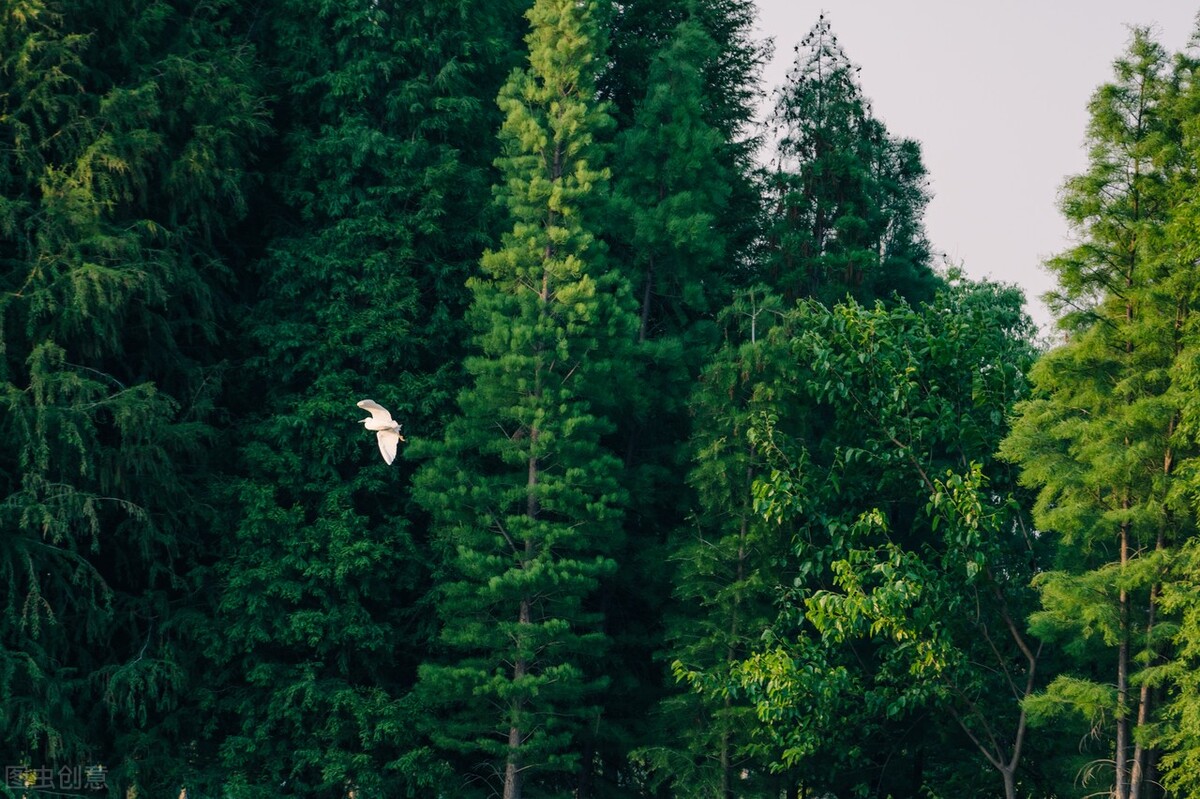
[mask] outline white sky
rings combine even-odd
[[[969,275],[1018,284],[1025,290],[1030,313],[1045,333],[1051,317],[1039,298],[1054,282],[1040,263],[1069,245],[1069,231],[1057,208],[1058,191],[1065,177],[1085,169],[1086,106],[1095,88],[1112,77],[1111,66],[1129,40],[1128,24],[1152,25],[1169,53],[1183,49],[1191,35],[1200,0],[1013,0],[987,3],[961,0],[758,0],[760,35],[775,39],[775,58],[763,75],[767,92],[780,85],[795,56],[793,49],[824,11],[849,59],[861,66],[860,81],[875,113],[893,134],[920,141],[933,193],[925,221],[934,251],[946,253],[952,262],[961,262]]]

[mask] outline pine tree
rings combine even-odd
[[[436,707],[435,744],[470,754],[471,769],[459,791],[470,792],[495,777],[505,799],[566,792],[563,773],[579,768],[579,731],[597,719],[598,694],[605,682],[591,665],[607,648],[602,618],[590,601],[598,582],[615,569],[610,555],[621,547],[623,496],[619,458],[605,447],[603,437],[614,429],[607,414],[618,405],[637,325],[625,280],[608,266],[594,231],[609,175],[600,168],[596,136],[610,124],[604,109],[595,103],[594,73],[601,50],[591,3],[538,0],[529,12],[528,67],[514,72],[498,96],[503,113],[500,199],[513,224],[499,247],[482,258],[482,275],[470,280],[475,352],[466,362],[471,384],[459,396],[461,415],[450,421],[443,441],[427,447],[433,458],[417,475],[418,500],[432,513],[444,560],[436,597],[445,657],[421,666],[422,695]]]
[[[194,695],[202,680],[190,621],[205,609],[196,574],[211,546],[210,488],[216,468],[209,458],[224,347],[222,301],[229,286],[226,262],[236,221],[246,213],[251,156],[264,133],[264,101],[240,6],[223,0],[199,8],[158,0],[124,3],[15,1],[0,5],[0,407],[0,570],[5,587],[0,627],[0,747],[14,764],[104,763],[112,789],[174,794],[191,778],[187,752],[201,730]]]
[[[1058,274],[1060,289],[1051,296],[1068,341],[1042,358],[1030,374],[1034,397],[1022,405],[1002,453],[1021,466],[1024,483],[1039,492],[1034,514],[1038,527],[1057,538],[1059,555],[1056,569],[1038,577],[1043,609],[1032,618],[1033,630],[1041,636],[1058,641],[1079,659],[1075,670],[1056,679],[1033,706],[1039,716],[1070,708],[1104,734],[1100,756],[1113,762],[1112,794],[1120,799],[1143,796],[1152,789],[1153,758],[1145,745],[1159,711],[1145,667],[1158,661],[1170,625],[1164,625],[1159,601],[1165,556],[1191,529],[1190,513],[1178,500],[1176,465],[1185,455],[1177,435],[1181,398],[1171,376],[1181,348],[1191,290],[1170,276],[1174,263],[1163,255],[1163,232],[1168,206],[1164,155],[1171,149],[1162,106],[1168,79],[1167,56],[1144,28],[1135,30],[1128,51],[1115,64],[1115,81],[1100,88],[1091,101],[1089,170],[1067,181],[1062,210],[1079,234],[1080,244],[1047,264]]]
[[[770,122],[775,140],[772,168],[767,178],[766,281],[790,298],[811,296],[829,305],[848,295],[866,303],[889,298],[893,291],[914,302],[931,299],[937,282],[929,268],[930,255],[921,220],[929,193],[917,143],[891,136],[881,122],[874,118],[860,87],[856,68],[838,43],[823,15],[796,49],[797,57],[786,84],[777,91],[774,111]]]
[[[377,796],[434,790],[442,767],[423,758],[420,708],[409,695],[422,654],[435,631],[421,602],[431,580],[424,518],[412,503],[407,481],[415,467],[404,459],[384,465],[354,403],[368,396],[389,408],[410,435],[435,435],[461,382],[467,274],[495,233],[496,216],[488,211],[498,112],[490,101],[512,63],[517,16],[511,3],[409,4],[283,0],[264,6],[262,51],[276,97],[277,138],[270,152],[259,216],[268,238],[245,274],[240,367],[230,381],[237,472],[224,497],[229,533],[212,576],[221,593],[207,654],[220,678],[207,694],[217,765],[231,795],[250,796],[357,790]]]

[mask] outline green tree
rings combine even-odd
[[[687,482],[695,492],[694,512],[672,535],[669,551],[675,602],[666,610],[666,654],[676,677],[687,689],[661,701],[658,740],[643,751],[659,782],[670,782],[674,797],[777,796],[789,778],[771,776],[770,767],[778,751],[759,747],[753,733],[758,726],[753,705],[730,689],[734,667],[751,654],[774,619],[776,591],[792,577],[787,562],[791,529],[768,523],[752,510],[752,481],[767,476],[766,464],[746,436],[758,418],[770,414],[783,430],[802,409],[786,402],[787,386],[797,371],[775,326],[786,323],[779,298],[759,287],[740,292],[722,315],[726,343],[709,359],[689,400],[694,429],[688,448],[692,463]]]
[[[717,45],[694,13],[687,15],[650,64],[646,95],[637,106],[632,123],[617,138],[614,157],[614,205],[617,221],[608,228],[616,261],[622,265],[640,306],[635,356],[644,367],[622,413],[615,440],[624,443],[624,481],[631,498],[621,570],[605,587],[605,613],[614,643],[609,671],[616,676],[606,695],[605,719],[613,729],[606,737],[619,748],[603,754],[603,781],[611,791],[627,791],[640,769],[627,765],[629,748],[655,744],[664,735],[644,710],[662,699],[666,677],[656,657],[662,646],[663,611],[671,591],[668,572],[662,568],[668,532],[679,525],[689,506],[688,487],[678,476],[687,468],[685,443],[690,427],[686,400],[704,359],[715,345],[715,315],[737,277],[731,265],[745,256],[735,251],[731,201],[743,179],[731,166],[731,144],[709,119],[707,69],[718,57]]]
[[[685,22],[701,27],[716,49],[702,61],[703,84],[706,88],[704,103],[706,121],[721,132],[724,140],[733,146],[729,153],[750,161],[752,140],[745,138],[757,112],[759,74],[770,55],[770,45],[754,38],[755,6],[748,0],[635,0],[631,2],[607,5],[602,11],[602,24],[607,34],[609,61],[598,80],[601,95],[610,105],[611,111],[620,130],[632,127],[637,110],[655,82],[650,72],[651,66],[674,41],[678,24]]]
[[[263,166],[267,177],[257,218],[269,237],[248,270],[239,339],[240,367],[230,381],[237,471],[225,494],[229,534],[210,579],[221,594],[207,653],[218,678],[208,694],[217,766],[236,796],[301,795],[355,789],[377,796],[429,790],[443,771],[423,758],[420,736],[424,711],[409,695],[422,654],[436,631],[420,601],[431,585],[426,521],[412,502],[407,482],[415,467],[401,458],[389,468],[381,461],[354,402],[369,396],[389,408],[411,433],[436,434],[461,383],[467,275],[496,230],[497,216],[489,211],[498,112],[490,101],[513,62],[517,15],[512,3],[419,4],[283,0],[263,7],[261,47],[276,101],[277,136]]]
[[[624,493],[620,485],[621,462],[602,439],[614,429],[608,413],[620,406],[637,325],[625,279],[608,265],[594,232],[609,174],[600,168],[597,135],[611,125],[603,107],[596,104],[594,76],[601,50],[591,2],[540,0],[529,10],[528,67],[513,72],[497,100],[503,112],[500,199],[513,224],[498,248],[482,258],[482,274],[470,280],[475,352],[466,362],[471,384],[459,396],[461,415],[449,421],[443,441],[424,446],[432,459],[417,475],[418,499],[432,514],[443,561],[435,595],[444,656],[421,666],[422,693],[436,706],[435,743],[447,750],[469,753],[472,767],[459,791],[501,790],[505,799],[567,792],[565,773],[579,769],[579,732],[598,718],[597,700],[605,681],[592,664],[607,648],[602,616],[591,601],[597,583],[615,569],[611,555],[621,547]]]
[[[1127,52],[1115,62],[1115,81],[1101,87],[1090,102],[1089,169],[1066,183],[1061,210],[1076,229],[1080,244],[1047,264],[1058,275],[1059,289],[1050,296],[1068,336],[1066,343],[1044,356],[1032,371],[1033,397],[1022,405],[1001,453],[1021,467],[1023,483],[1039,492],[1034,517],[1039,529],[1054,540],[1058,554],[1055,569],[1037,578],[1043,608],[1032,618],[1033,631],[1078,657],[1075,667],[1028,704],[1037,717],[1073,713],[1100,735],[1102,763],[1112,762],[1111,792],[1120,799],[1142,796],[1153,789],[1154,753],[1146,746],[1158,714],[1153,682],[1145,670],[1162,656],[1173,625],[1162,617],[1159,599],[1166,554],[1192,530],[1191,515],[1177,487],[1177,465],[1190,454],[1178,436],[1181,398],[1171,372],[1183,345],[1191,288],[1172,274],[1173,259],[1164,256],[1163,231],[1169,204],[1165,169],[1171,135],[1163,104],[1169,80],[1167,55],[1145,29],[1135,29]]]
[[[713,318],[715,304],[726,300],[730,293],[732,246],[720,221],[728,209],[734,175],[721,153],[729,145],[721,130],[706,121],[704,67],[716,57],[716,44],[699,24],[690,18],[676,26],[673,38],[651,63],[647,94],[637,106],[632,125],[619,136],[615,161],[617,200],[629,224],[622,237],[630,251],[625,263],[640,306],[639,343],[687,331],[698,319]]]
[[[1173,463],[1164,463],[1163,470],[1176,474],[1166,491],[1174,513],[1189,519],[1186,538],[1181,536],[1178,554],[1170,553],[1162,583],[1161,606],[1167,620],[1179,623],[1172,642],[1178,648],[1157,647],[1157,657],[1149,661],[1144,684],[1150,685],[1150,698],[1163,709],[1162,722],[1152,727],[1151,743],[1164,749],[1161,759],[1156,765],[1151,751],[1147,764],[1147,781],[1156,780],[1160,771],[1162,784],[1172,795],[1193,796],[1200,790],[1196,769],[1200,747],[1200,727],[1196,710],[1198,697],[1196,675],[1198,631],[1196,565],[1200,545],[1194,527],[1199,468],[1195,456],[1200,436],[1196,358],[1195,319],[1190,314],[1196,294],[1200,239],[1197,235],[1197,182],[1200,178],[1200,128],[1200,81],[1196,80],[1200,66],[1195,34],[1189,48],[1175,57],[1161,104],[1164,147],[1158,160],[1165,168],[1166,218],[1157,255],[1160,261],[1152,296],[1159,313],[1174,314],[1173,348],[1177,354],[1168,372],[1171,386],[1166,398],[1179,407],[1179,422],[1169,454]],[[1167,638],[1160,621],[1155,638]]]
[[[189,621],[205,607],[196,572],[213,546],[211,500],[214,403],[221,381],[230,236],[246,210],[252,153],[265,132],[263,96],[241,6],[223,0],[198,6],[153,0],[124,3],[15,1],[0,4],[0,436],[0,570],[5,586],[0,617],[0,745],[12,764],[104,763],[112,790],[173,794],[191,778],[186,752],[201,730],[194,695],[203,675]]]
[[[838,43],[823,15],[797,48],[797,58],[784,86],[778,88],[771,124],[774,149],[766,187],[766,250],[763,256],[764,279],[788,298],[813,297],[829,305],[849,295],[864,303],[889,298],[894,291],[915,302],[931,299],[937,282],[929,267],[930,255],[921,220],[929,195],[918,143],[892,136],[872,114],[858,82],[858,71]]]
[[[830,310],[813,301],[799,306],[786,326],[776,326],[796,374],[783,385],[781,405],[802,409],[802,425],[767,412],[756,419],[749,438],[765,463],[754,486],[757,523],[789,531],[791,579],[778,584],[782,595],[778,618],[757,650],[729,670],[734,689],[746,690],[762,725],[758,736],[773,748],[776,770],[791,769],[807,789],[887,795],[914,794],[935,785],[965,792],[980,783],[979,765],[986,763],[998,771],[1008,796],[1015,795],[1027,724],[1018,702],[1032,691],[1039,654],[1021,630],[1035,542],[1020,523],[1020,506],[1010,499],[1013,471],[992,457],[1005,428],[1005,414],[1024,389],[1022,374],[1032,355],[1019,292],[990,284],[972,284],[952,275],[949,287],[923,308],[841,305]],[[974,744],[976,758],[956,744],[964,735]]]

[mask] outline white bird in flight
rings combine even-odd
[[[397,452],[398,443],[406,440],[400,432],[401,426],[395,421],[387,410],[372,400],[365,399],[358,402],[357,406],[370,412],[371,416],[361,420],[367,430],[376,431],[379,449],[385,461],[389,466],[393,462]]]

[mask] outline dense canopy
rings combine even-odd
[[[1038,340],[1015,287],[977,280],[934,255],[921,221],[931,193],[920,147],[872,114],[868,85],[827,14],[795,42],[795,65],[781,87],[758,85],[771,43],[755,40],[752,0],[209,0],[0,0],[0,741],[7,796],[368,797],[743,799],[843,797],[1188,797],[1200,795],[1200,324],[1200,53],[1168,53],[1140,28],[1089,102],[1088,167],[1065,181],[1061,204],[1076,244],[1047,262],[1056,277],[1054,347]]]

